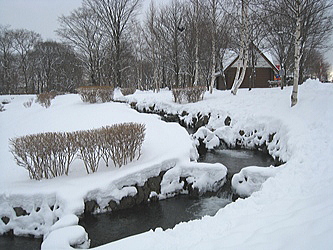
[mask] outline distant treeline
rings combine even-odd
[[[15,93],[38,93],[50,91],[73,92],[78,86],[87,85],[101,86],[106,85],[116,87],[158,90],[163,87],[186,87],[194,85],[208,86],[214,76],[213,72],[222,71],[225,59],[226,51],[231,49],[237,52],[240,46],[242,24],[241,17],[241,4],[248,4],[248,39],[260,48],[265,48],[272,52],[287,73],[292,72],[294,65],[294,55],[295,7],[286,0],[271,1],[261,0],[237,0],[232,1],[226,0],[188,1],[174,0],[157,6],[152,3],[146,11],[141,10],[141,0],[85,0],[80,8],[73,11],[70,15],[59,17],[59,27],[57,33],[63,42],[43,41],[40,35],[33,31],[12,29],[8,27],[0,26],[0,94]],[[301,79],[310,75],[325,77],[329,66],[324,60],[323,52],[332,31],[332,19],[329,0],[302,2],[301,55],[300,73]],[[256,63],[255,53],[249,48],[249,65],[253,67]]]

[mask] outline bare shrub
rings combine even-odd
[[[101,148],[97,146],[100,143],[98,142],[99,138],[97,130],[90,130],[86,131],[82,131],[74,132],[75,136],[76,136],[79,150],[79,158],[83,160],[86,170],[88,174],[91,172],[96,172],[98,168],[102,153]]]
[[[69,168],[73,160],[74,160],[79,149],[78,146],[77,138],[74,133],[71,133],[67,132],[65,133],[57,133],[58,137],[58,140],[56,144],[59,145],[58,148],[58,162],[57,166],[58,165],[60,169],[60,175],[64,174],[68,175],[69,171]]]
[[[97,101],[96,96],[97,98],[96,91],[95,87],[91,86],[85,86],[77,88],[77,92],[80,94],[82,102],[96,103]]]
[[[10,140],[11,151],[18,165],[23,167],[27,169],[29,173],[30,178],[33,179],[39,180],[47,177],[47,175],[42,167],[42,161],[40,157],[42,154],[42,152],[39,152],[39,147],[37,147],[38,144],[37,137],[33,135],[23,136],[24,137],[15,138]]]
[[[55,96],[54,93],[49,92],[45,92],[45,93],[38,94],[37,97],[36,102],[40,103],[40,105],[46,108],[50,107],[51,105],[51,100],[55,98],[56,94]]]
[[[206,91],[206,87],[202,86],[195,86],[197,87],[179,88],[175,88],[172,90],[173,98],[174,96],[174,101],[178,103],[182,103],[186,102],[191,103],[196,102],[203,99],[205,91]]]
[[[129,123],[124,123],[120,124],[116,124],[112,126],[103,127],[99,132],[101,136],[100,142],[104,142],[101,146],[102,150],[102,157],[108,166],[107,161],[112,158],[114,165],[120,167],[135,159],[135,157],[139,158],[141,154],[141,149],[145,136],[145,124]]]
[[[193,87],[187,88],[186,94],[187,92],[187,98],[188,102],[199,102],[197,101],[203,100],[206,89],[206,87],[202,86],[195,86],[197,87]]]
[[[27,169],[29,173],[30,178],[38,180],[51,178],[69,173],[69,167],[76,156],[83,160],[87,173],[97,172],[101,157],[107,165],[111,158],[115,165],[120,167],[141,156],[141,149],[145,136],[145,125],[134,123],[123,123],[86,131],[80,131],[69,133],[57,133],[53,132],[36,134],[10,139],[10,150],[14,157],[18,165]]]
[[[121,91],[124,96],[134,94],[136,90],[136,88],[121,88]]]
[[[26,108],[30,108],[31,107],[34,100],[34,98],[30,98],[29,100],[23,103],[24,107]]]
[[[178,88],[174,88],[173,87],[172,92],[174,98],[174,102],[181,103],[183,102],[184,96],[184,89]]]
[[[27,169],[29,173],[30,178],[36,180],[53,178],[64,174],[68,175],[69,167],[77,152],[76,139],[69,133],[53,133],[49,132],[49,133],[34,134],[12,139],[10,140],[11,150],[18,165]]]
[[[111,102],[113,98],[113,95],[114,91],[113,87],[107,86],[99,86],[97,90],[97,97],[99,101],[104,103],[105,102]]]
[[[80,95],[83,102],[95,103],[100,102],[108,102],[112,101],[113,97],[113,87],[109,86],[84,86],[77,88],[77,91]]]

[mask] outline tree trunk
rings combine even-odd
[[[248,33],[248,0],[242,0],[242,21],[241,42],[241,49],[239,58],[238,65],[234,81],[231,91],[232,94],[236,95],[238,89],[242,83],[244,79],[248,62]]]
[[[214,0],[212,2],[212,30],[213,28],[212,35],[212,55],[211,76],[211,81],[209,89],[210,94],[214,93],[213,92],[213,88],[215,83],[216,75],[215,76],[216,70],[216,1]]]
[[[199,5],[198,0],[196,0],[195,13],[196,11],[196,21],[195,26],[196,32],[195,53],[195,77],[194,81],[193,86],[197,86],[199,81],[199,33],[198,24],[199,22],[198,17]]]
[[[291,106],[293,106],[297,104],[298,85],[299,81],[299,71],[300,67],[301,51],[301,23],[300,10],[300,6],[298,6],[298,10],[296,23],[295,40],[295,59],[294,57],[295,62],[294,71],[293,88],[291,98]]]
[[[215,82],[216,77],[215,74],[216,57],[215,48],[216,50],[215,38],[213,38],[212,43],[212,65],[211,72],[212,76],[211,77],[211,81],[209,91],[211,95],[213,93],[213,89]],[[213,36],[215,37],[214,34]]]

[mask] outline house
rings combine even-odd
[[[279,72],[278,68],[274,64],[272,58],[269,53],[265,53],[252,44],[250,47],[249,57],[249,61],[245,76],[240,88],[249,88],[251,83],[251,88],[267,88],[272,86],[270,81],[274,81]],[[234,52],[229,50],[225,53],[223,65],[223,69],[225,78],[223,78],[221,72],[216,73],[216,88],[222,90],[231,89],[233,84],[236,73],[238,62],[239,56]],[[251,65],[255,65],[254,69]]]

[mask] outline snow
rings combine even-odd
[[[75,225],[73,226],[69,226],[61,228],[51,232],[49,236],[43,241],[41,248],[50,250],[53,249],[55,250],[60,249],[72,249],[76,248],[85,249],[89,248],[90,242],[88,238],[88,235],[85,230],[82,226]]]
[[[333,184],[333,132],[333,85],[320,83],[316,80],[309,80],[299,87],[299,98],[297,106],[290,107],[291,86],[282,90],[278,88],[245,90],[241,88],[235,96],[226,91],[216,91],[211,95],[206,92],[204,100],[196,103],[182,104],[173,103],[171,92],[165,89],[158,93],[140,91],[125,97],[118,94],[117,98],[137,103],[137,109],[153,107],[158,110],[181,115],[184,121],[191,125],[192,118],[209,115],[210,119],[207,126],[191,140],[186,131],[177,124],[163,122],[155,115],[140,114],[130,109],[129,105],[117,103],[83,104],[77,95],[56,96],[50,108],[46,109],[34,103],[31,108],[24,108],[23,103],[33,96],[1,96],[0,99],[10,99],[10,103],[5,105],[5,111],[0,113],[0,157],[1,161],[0,192],[0,218],[5,216],[11,219],[7,225],[0,219],[0,233],[9,227],[28,228],[29,223],[36,220],[39,226],[36,234],[51,232],[43,242],[42,249],[63,248],[87,242],[84,230],[75,224],[75,217],[66,217],[83,213],[84,201],[94,197],[102,204],[110,198],[119,199],[124,195],[132,195],[136,192],[129,184],[141,183],[163,170],[167,170],[162,187],[165,196],[183,188],[172,180],[188,173],[194,175],[187,179],[199,187],[215,188],[217,172],[222,178],[224,171],[222,165],[190,163],[196,156],[193,144],[198,137],[206,139],[210,148],[221,139],[231,145],[236,145],[236,139],[241,146],[253,148],[267,141],[267,149],[273,157],[277,157],[286,163],[277,168],[258,169],[254,166],[242,170],[234,179],[247,178],[248,186],[242,187],[251,196],[229,204],[212,217],[207,216],[199,220],[179,224],[173,229],[166,230],[158,229],[95,248],[100,249],[318,249],[331,249],[333,245]],[[41,181],[29,181],[27,172],[16,165],[8,149],[8,139],[27,134],[51,131],[71,131],[94,128],[126,121],[146,123],[147,133],[140,159],[120,168],[100,166],[98,173],[86,175],[80,161],[76,159],[70,175]],[[17,217],[12,208],[19,205],[31,215]],[[228,115],[231,119],[231,126],[225,126],[224,122]],[[59,227],[54,224],[59,217]]]
[[[273,177],[279,170],[279,168],[276,168],[272,166],[268,168],[265,168],[253,166],[242,168],[240,172],[233,175],[231,183],[234,190],[236,194],[237,194],[241,197],[246,197],[250,196],[253,192],[259,191],[262,185],[269,177]]]
[[[192,187],[197,189],[202,193],[209,191],[216,191],[226,182],[227,169],[225,166],[219,163],[212,164],[202,163],[193,163],[189,163],[184,166],[176,167],[166,172],[161,183],[161,192],[160,199],[171,197],[179,193],[188,193],[184,189],[184,182],[179,183],[180,177],[187,177],[186,180],[188,184],[192,184]]]
[[[234,61],[238,56],[238,55],[235,51],[228,49],[227,49],[224,54],[223,59],[223,68],[224,66],[223,70],[226,70]]]
[[[142,186],[148,178],[159,175],[161,171],[170,171],[174,168],[179,170],[182,177],[191,177],[193,186],[198,188],[200,192],[216,189],[218,185],[224,184],[220,180],[225,178],[226,172],[224,165],[204,164],[190,163],[190,158],[194,159],[198,156],[194,145],[186,130],[177,124],[164,122],[156,115],[141,114],[130,108],[128,104],[118,103],[107,103],[89,104],[83,103],[78,95],[70,95],[56,96],[49,108],[45,108],[36,103],[27,109],[23,104],[34,96],[1,96],[1,100],[6,99],[11,101],[6,106],[6,110],[1,113],[0,157],[1,161],[0,168],[4,174],[0,175],[0,218],[7,218],[0,221],[0,233],[7,232],[12,229],[15,235],[33,235],[38,237],[44,235],[46,240],[61,229],[53,231],[54,223],[61,221],[68,216],[81,215],[84,211],[84,201],[94,200],[98,203],[100,212],[107,210],[108,202],[112,200],[118,203],[123,197],[136,195],[137,191],[135,184]],[[85,130],[125,122],[136,122],[146,124],[146,136],[142,148],[142,154],[139,159],[119,168],[113,166],[107,167],[102,161],[96,173],[87,175],[81,159],[75,159],[70,169],[69,175],[41,181],[30,180],[27,172],[24,168],[17,166],[9,149],[9,139],[15,137],[43,132],[70,131]],[[167,190],[163,185],[161,189],[167,191],[160,193],[160,198],[167,197],[167,192],[175,194],[177,186],[169,185]],[[17,215],[14,209],[19,207],[24,210],[24,216]],[[205,179],[201,177],[202,172],[207,173]]]

